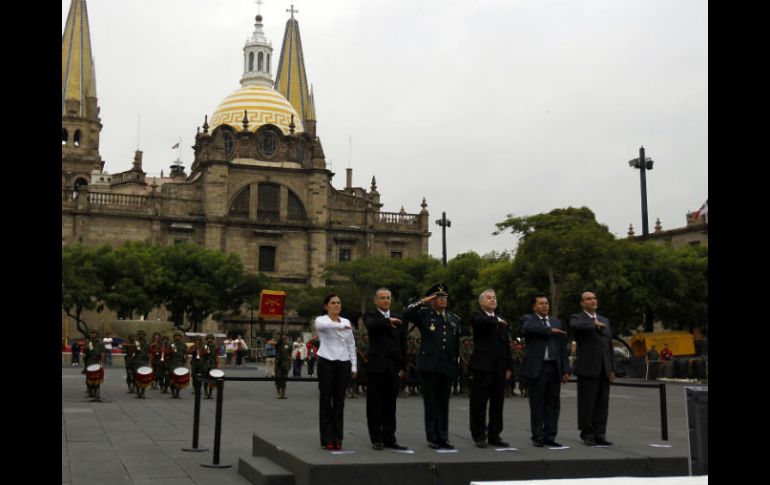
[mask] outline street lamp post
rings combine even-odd
[[[642,240],[647,240],[649,233],[648,222],[647,201],[646,178],[646,170],[652,170],[654,161],[650,158],[645,156],[645,150],[643,146],[639,149],[639,157],[628,162],[630,167],[635,168],[640,170],[641,190],[642,225],[643,233]]]
[[[442,218],[435,221],[437,225],[442,226],[442,244],[443,250],[442,254],[443,254],[442,260],[443,262],[443,266],[447,267],[447,261],[446,238],[446,228],[451,226],[451,221],[446,219],[446,213],[442,211]]]
[[[642,224],[643,233],[642,236],[642,241],[646,241],[649,234],[647,204],[646,177],[646,170],[652,170],[654,161],[650,158],[645,156],[645,150],[643,146],[639,149],[639,157],[628,162],[631,167],[640,170],[641,190]],[[645,308],[645,332],[653,332],[653,311],[648,307]]]

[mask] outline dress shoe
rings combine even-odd
[[[440,448],[443,449],[454,449],[454,447],[452,443],[448,440],[444,441],[439,442]]]
[[[323,448],[326,450],[333,450],[335,449],[333,444],[329,443],[330,444],[326,444]]]
[[[383,450],[384,445],[380,442],[374,442],[376,443],[372,443],[372,448],[375,450]]]
[[[484,439],[475,441],[476,446],[480,448],[487,448],[488,446],[486,440],[482,440]]]
[[[390,449],[404,451],[402,450],[407,450],[408,448],[397,443],[394,443],[390,444],[384,444],[383,446],[386,448]]]
[[[544,445],[544,440],[539,438],[537,438],[532,440],[534,446],[539,447],[543,447]]]
[[[552,447],[562,447],[563,445],[559,443],[552,439],[546,439],[544,440],[543,441],[544,445],[546,445]]]
[[[587,437],[586,438],[582,438],[583,443],[588,446],[594,446],[597,444],[595,440],[593,438]]]
[[[435,449],[439,449],[441,448],[441,444],[439,442],[429,441],[428,443],[429,447]]]
[[[500,438],[498,436],[498,438],[491,440],[488,441],[489,444],[494,446],[501,447],[508,447],[509,443],[504,441]]]
[[[611,446],[614,444],[602,438],[597,438],[594,440],[596,445],[605,446]]]
[[[341,443],[337,443],[332,446],[334,446],[334,450],[341,450]]]

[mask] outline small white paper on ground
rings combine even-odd
[[[563,446],[559,447],[550,447],[547,449],[553,450],[557,450],[570,449],[570,447],[568,446]]]
[[[416,452],[413,450],[395,450],[391,449],[390,451],[394,453],[413,454]]]
[[[651,444],[648,446],[654,447],[667,448],[671,448],[672,446],[673,445],[663,444]]]
[[[332,451],[331,454],[335,455],[348,454],[352,454],[356,452],[354,451],[350,450],[352,451]]]
[[[608,445],[593,445],[592,448],[609,448],[612,446]]]
[[[460,451],[456,449],[455,449],[437,449],[436,452],[439,453],[456,453]]]
[[[502,451],[518,451],[518,449],[510,447],[506,448],[495,448],[495,451],[499,452]]]

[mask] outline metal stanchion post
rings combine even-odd
[[[222,411],[223,395],[223,384],[224,380],[221,378],[217,378],[217,396],[216,407],[214,451],[213,462],[212,464],[202,464],[203,467],[216,468],[227,468],[232,466],[229,464],[219,464],[220,456],[221,432]]]
[[[666,387],[664,382],[659,384],[660,394],[661,423],[662,440],[668,441],[667,413]]]
[[[198,448],[199,434],[200,404],[201,398],[201,388],[202,384],[201,380],[202,376],[199,374],[193,375],[193,385],[195,393],[194,404],[193,442],[191,448],[183,448],[182,451],[197,452],[201,452],[208,451],[208,448]]]

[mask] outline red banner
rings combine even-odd
[[[262,290],[260,294],[260,305],[259,314],[260,318],[275,319],[282,319],[284,315],[285,300],[286,292],[280,291]]]

